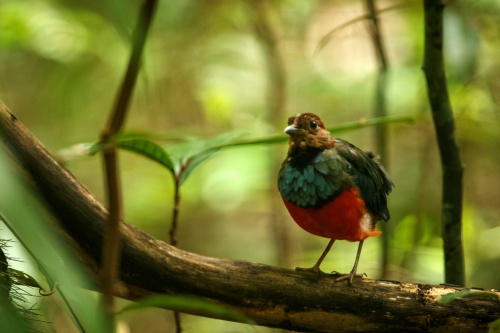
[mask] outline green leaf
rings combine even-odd
[[[226,142],[231,142],[236,137],[241,137],[241,133],[237,132],[231,132],[229,133],[224,133],[216,136],[208,140],[204,140],[197,138],[190,138],[186,141],[182,143],[170,146],[167,149],[171,156],[175,156],[174,159],[178,161],[176,168],[176,175],[180,177],[180,185],[184,182],[193,170],[200,164],[218,152],[221,147],[223,147]]]
[[[452,302],[457,299],[473,295],[478,296],[483,298],[487,298],[499,301],[499,298],[497,294],[493,292],[484,291],[480,290],[464,290],[452,293],[451,293],[441,296],[441,298],[436,302],[441,305],[446,305]]]
[[[151,307],[157,307],[179,312],[187,313],[199,316],[220,319],[251,324],[255,322],[242,313],[231,308],[225,305],[220,304],[200,298],[190,296],[174,295],[153,295],[139,300],[126,306],[118,312],[118,315],[131,311],[135,311]]]
[[[500,332],[500,319],[498,319],[492,322],[488,325],[489,329],[488,328],[488,333],[496,333]]]
[[[119,137],[114,140],[119,148],[134,152],[148,158],[153,160],[159,163],[165,167],[173,173],[174,173],[174,165],[169,155],[166,150],[156,143],[152,141],[145,139],[133,139],[121,138]]]

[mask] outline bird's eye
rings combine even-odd
[[[315,120],[311,120],[310,124],[310,128],[314,130],[315,129],[317,128],[317,122]]]

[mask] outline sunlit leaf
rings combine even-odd
[[[159,163],[165,167],[172,172],[174,172],[174,165],[168,153],[161,146],[154,142],[149,140],[143,139],[120,139],[120,138],[116,140],[117,145],[122,149],[128,150],[136,153],[153,160]]]
[[[483,298],[487,298],[499,301],[499,298],[497,294],[493,292],[484,291],[480,290],[463,290],[461,291],[460,291],[444,295],[437,301],[437,303],[442,305],[446,305],[452,302],[457,299],[473,295],[478,296]]]
[[[227,306],[203,299],[190,296],[172,295],[154,295],[139,300],[124,307],[118,314],[122,314],[127,312],[140,310],[145,308],[154,307],[164,308],[174,311],[192,314],[199,316],[207,317],[240,322],[250,324],[255,322],[242,313]]]

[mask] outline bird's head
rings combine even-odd
[[[286,134],[290,135],[289,143],[290,147],[289,153],[293,151],[309,149],[325,149],[334,145],[334,141],[329,132],[325,128],[324,124],[318,116],[312,113],[301,113],[290,117],[288,120],[288,125],[285,129]]]
[[[314,135],[321,129],[325,129],[324,125],[320,118],[316,115],[312,113],[300,113],[302,114],[297,114],[288,118],[288,127],[285,128],[285,132],[291,136],[296,135],[305,135],[308,133]]]

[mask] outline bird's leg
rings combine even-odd
[[[296,267],[295,270],[298,271],[304,271],[313,272],[318,274],[318,273],[322,272],[319,267],[326,256],[327,254],[330,250],[335,241],[335,239],[331,239],[328,244],[327,246],[318,260],[312,267],[308,268],[304,268]]]
[[[364,273],[360,274],[356,274],[358,264],[363,244],[364,240],[361,240],[359,244],[357,253],[354,265],[350,273],[344,275],[340,277],[335,280],[337,282],[345,280],[348,280],[348,285],[352,285],[352,284],[354,277],[358,277],[361,278],[367,275]]]

